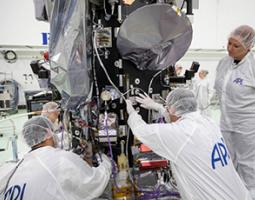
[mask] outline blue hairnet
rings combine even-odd
[[[52,122],[45,117],[41,116],[35,116],[27,121],[24,125],[22,130],[22,134],[24,138],[24,139],[28,146],[32,147],[38,144],[39,144],[49,138],[53,137],[53,126]]]
[[[245,48],[250,49],[253,47],[255,40],[255,32],[253,28],[247,25],[243,25],[238,27],[230,34],[229,38],[233,38],[240,42]]]
[[[170,108],[176,111],[174,112],[176,113],[171,113],[177,116],[180,116],[187,113],[196,111],[197,109],[197,103],[194,95],[192,91],[185,89],[181,88],[177,88],[169,93],[166,99],[166,105]]]

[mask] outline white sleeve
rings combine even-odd
[[[156,153],[161,156],[171,161],[175,162],[179,154],[189,140],[190,136],[183,130],[177,122],[173,123],[163,124],[148,124],[143,121],[140,115],[134,112],[129,115],[128,123],[133,133],[139,140],[150,148]]]
[[[217,91],[218,90],[217,86],[217,82],[220,76],[220,73],[222,60],[220,60],[216,68],[216,72],[215,77],[213,89]]]
[[[107,157],[105,156],[102,157],[103,161],[98,167],[91,167],[83,160],[77,155],[71,152],[67,152],[67,156],[63,157],[62,169],[60,170],[63,172],[63,176],[64,177],[60,178],[60,183],[64,192],[65,192],[71,196],[72,194],[76,196],[80,199],[93,199],[99,197],[104,191],[109,181],[111,172],[111,164]]]
[[[209,83],[205,82],[201,84],[197,87],[198,91],[197,96],[198,108],[203,110],[207,108],[209,104]]]

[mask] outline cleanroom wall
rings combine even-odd
[[[193,40],[190,48],[195,49],[199,48],[206,49],[221,49],[226,47],[226,40],[229,33],[232,29],[241,24],[247,24],[255,27],[254,15],[255,0],[247,0],[243,1],[235,0],[199,0],[199,9],[194,9],[193,24]],[[48,23],[36,21],[34,13],[33,1],[21,0],[9,0],[7,1],[2,1],[0,8],[0,25],[1,29],[0,36],[0,45],[42,45],[42,32],[49,32],[49,25]],[[175,0],[179,2],[183,0]]]

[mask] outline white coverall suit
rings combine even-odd
[[[218,127],[213,121],[206,117],[202,117],[199,112],[194,112],[185,114],[177,121],[173,123],[163,124],[148,124],[143,121],[140,115],[139,115],[134,111],[129,116],[128,123],[132,131],[137,138],[159,155],[164,157],[172,162],[172,167],[174,176],[177,182],[177,186],[181,195],[182,200],[250,200],[251,198],[249,192],[238,175],[230,159],[222,137],[222,135]]]
[[[194,90],[193,90],[195,97],[197,101],[198,107],[199,110],[202,115],[210,116],[209,107],[210,102],[210,98],[211,90],[210,92],[209,82],[207,78],[203,79],[199,79],[199,78],[194,81]]]
[[[12,200],[16,199],[23,200],[90,200],[100,196],[103,192],[107,185],[111,174],[111,163],[103,156],[103,161],[97,168],[91,167],[77,155],[73,153],[58,149],[49,146],[45,146],[37,149],[25,155],[24,160],[20,165],[10,180],[8,187],[6,191],[4,200]]]
[[[254,199],[255,197],[255,61],[252,53],[248,53],[238,64],[234,64],[234,59],[228,56],[222,59],[218,64],[214,89],[215,87],[216,92],[219,97],[221,109],[221,116],[220,125],[223,136],[225,140],[235,167],[238,173],[245,182]]]

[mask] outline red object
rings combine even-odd
[[[159,168],[166,168],[168,165],[168,160],[142,160],[144,161],[140,161],[140,165],[139,166],[140,170],[145,170]]]
[[[152,151],[149,147],[143,144],[141,144],[140,147],[140,151],[141,153],[150,152]]]
[[[49,55],[48,51],[45,51],[43,54],[44,59],[47,61],[49,60]]]

